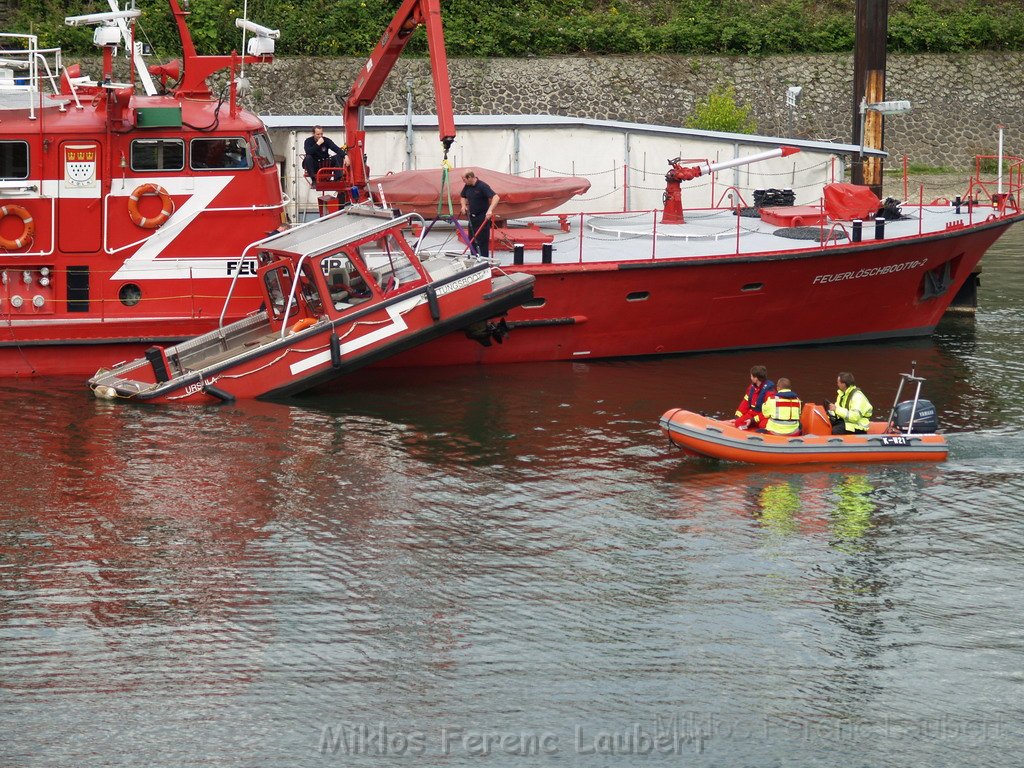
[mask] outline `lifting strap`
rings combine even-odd
[[[448,217],[454,217],[451,191],[450,176],[451,165],[447,158],[447,152],[441,164],[442,171],[441,182],[441,193],[438,200],[436,218],[442,218],[442,204],[445,196],[447,192]]]

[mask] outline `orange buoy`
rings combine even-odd
[[[23,226],[22,232],[18,238],[10,239],[0,237],[0,247],[10,250],[22,248],[30,242],[34,233],[35,226],[32,216],[24,207],[17,205],[8,205],[0,207],[0,220],[9,215],[17,217],[21,219]]]
[[[156,229],[163,225],[170,217],[174,210],[173,202],[168,192],[162,187],[156,184],[149,183],[138,186],[130,195],[128,201],[128,211],[132,221],[136,225],[145,229]],[[162,208],[160,213],[152,217],[144,217],[139,210],[139,202],[142,197],[147,195],[156,195],[160,197]]]

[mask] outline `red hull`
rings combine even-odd
[[[929,335],[955,295],[991,245],[1013,222],[1008,218],[974,229],[864,246],[757,256],[508,267],[507,272],[528,272],[536,276],[534,307],[513,309],[507,316],[512,333],[509,343],[487,347],[466,344],[460,333],[402,353],[377,365],[401,367],[550,361],[678,353]],[[90,375],[101,365],[138,356],[155,339],[168,343],[211,330],[217,314],[212,305],[194,319],[159,318],[142,322],[104,323],[105,338],[72,338],[65,327],[55,326],[52,335],[41,328],[25,343],[0,342],[0,376],[44,374]],[[941,295],[924,298],[926,275],[951,263],[948,287]],[[821,281],[821,276],[839,276],[909,264],[919,265],[868,277]],[[745,286],[762,283],[760,291],[743,291]],[[794,301],[794,287],[801,289]]]
[[[536,275],[535,296],[544,306],[514,309],[508,316],[513,342],[499,347],[470,349],[443,339],[388,360],[389,367],[569,360],[695,352],[927,335],[934,329],[958,291],[992,243],[1011,225],[1007,220],[980,229],[886,243],[878,247],[855,247],[798,254],[718,258],[505,268],[510,271],[525,270]],[[925,275],[951,262],[949,283],[942,295],[924,298]],[[820,277],[879,270],[906,264],[919,265],[881,275],[821,282]],[[761,291],[742,290],[752,284],[763,284]]]

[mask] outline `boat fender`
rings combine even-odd
[[[7,250],[20,249],[30,242],[34,233],[35,226],[32,216],[24,207],[17,205],[8,205],[0,207],[0,220],[10,215],[20,218],[22,222],[23,228],[19,237],[12,239],[0,238],[0,246]]]
[[[232,403],[235,401],[235,397],[226,391],[214,386],[210,384],[203,385],[203,392],[214,397],[223,402],[228,403]]]
[[[440,320],[441,314],[436,289],[431,285],[427,285],[426,290],[427,302],[431,317],[435,321]]]
[[[114,400],[118,395],[116,389],[112,387],[104,385],[97,385],[92,391],[95,397],[98,399]]]
[[[301,331],[314,325],[318,322],[316,318],[303,318],[295,323],[290,329],[290,333],[296,333]]]
[[[173,202],[168,192],[161,186],[151,183],[139,185],[130,195],[128,201],[128,211],[131,219],[134,224],[144,229],[156,229],[163,225],[170,217],[174,210]],[[139,211],[139,200],[146,195],[156,195],[160,197],[162,208],[161,212],[155,216],[147,218]]]
[[[149,362],[153,370],[154,376],[158,384],[164,383],[170,380],[172,376],[169,362],[166,355],[164,348],[157,346],[153,346],[145,350],[145,357]]]
[[[336,369],[340,369],[342,364],[342,359],[340,347],[340,339],[336,332],[330,335],[330,350],[332,367]]]

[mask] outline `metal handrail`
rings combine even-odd
[[[907,427],[907,434],[912,433],[922,384],[926,379],[916,376],[916,361],[912,361],[912,369],[910,373],[900,373],[901,379],[896,394],[891,412],[884,431],[888,432],[892,429],[895,418],[897,405],[899,404],[902,391],[904,384],[909,381],[916,382],[916,389],[914,394],[913,403],[910,416]]]

